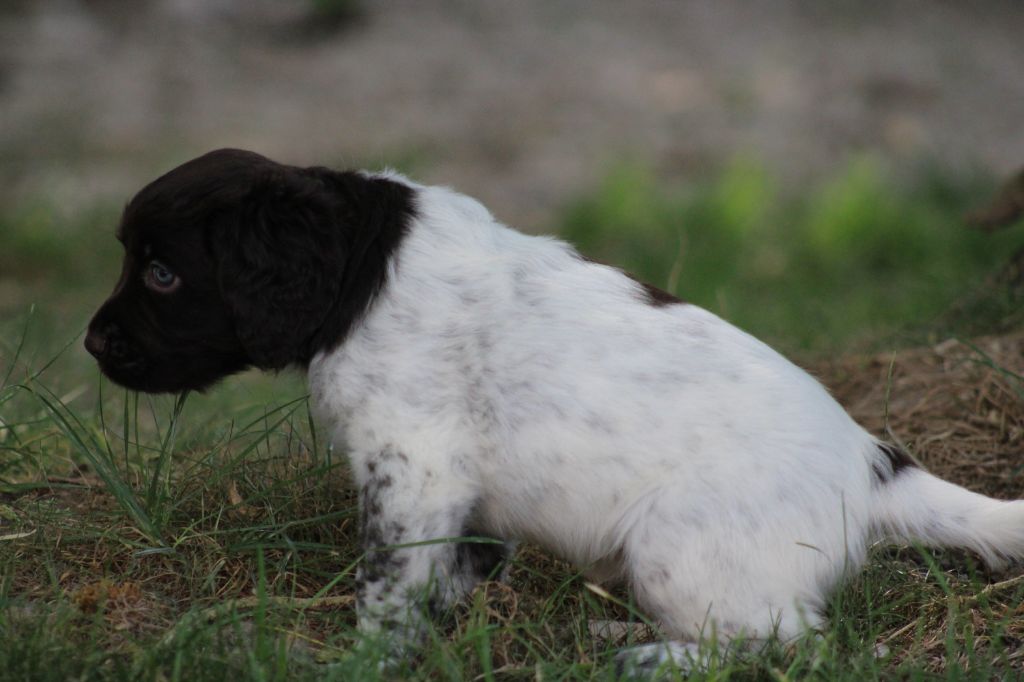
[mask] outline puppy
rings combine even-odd
[[[357,575],[359,628],[386,638],[396,659],[417,645],[429,607],[444,607],[497,570],[515,540],[535,542],[584,569],[593,580],[622,580],[671,641],[626,651],[623,658],[642,674],[670,659],[683,666],[703,633],[730,638],[792,637],[821,624],[826,597],[842,576],[863,563],[868,545],[881,539],[968,548],[994,567],[1024,554],[1024,502],[995,501],[939,479],[920,469],[900,448],[877,440],[859,427],[814,379],[762,343],[718,318],[607,266],[588,261],[561,240],[518,233],[497,222],[480,203],[445,188],[420,186],[400,176],[285,166],[244,150],[218,150],[192,160],[150,183],[128,203],[118,233],[126,253],[121,278],[90,324],[85,344],[110,379],[129,388],[156,393],[200,389],[247,367],[307,369],[314,405],[337,447],[347,451],[359,490],[364,560]],[[461,536],[493,536],[495,544],[427,541]]]

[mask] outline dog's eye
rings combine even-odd
[[[146,283],[151,288],[163,292],[170,292],[177,288],[180,283],[180,279],[161,262],[155,260],[150,263],[146,278]]]

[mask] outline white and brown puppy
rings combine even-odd
[[[184,164],[142,189],[126,208],[119,235],[127,250],[121,280],[90,325],[86,344],[110,379],[134,389],[162,392],[201,388],[246,367],[308,369],[312,398],[336,445],[347,452],[358,483],[366,557],[359,573],[359,627],[389,635],[396,654],[416,643],[427,607],[451,603],[499,565],[509,545],[423,542],[472,534],[535,542],[586,570],[596,580],[625,580],[639,603],[673,641],[627,653],[642,668],[675,657],[681,664],[702,635],[789,638],[821,623],[826,596],[848,569],[860,566],[870,543],[883,539],[970,548],[992,565],[1024,555],[1024,503],[993,500],[930,476],[894,446],[880,442],[859,427],[814,379],[762,343],[703,309],[683,303],[608,266],[590,262],[561,240],[524,235],[498,223],[480,203],[445,188],[419,186],[400,176],[285,166],[246,151],[218,150]]]

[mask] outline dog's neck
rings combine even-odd
[[[339,346],[373,303],[374,298],[384,285],[398,249],[416,214],[414,203],[415,189],[400,180],[384,175],[375,175],[352,171],[338,172],[320,168],[311,168],[306,171],[319,179],[338,198],[338,222],[345,235],[341,243],[341,284],[337,295],[324,317],[322,323],[306,340],[299,362],[305,368],[316,354],[333,350]]]

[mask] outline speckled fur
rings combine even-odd
[[[594,579],[628,581],[639,603],[670,637],[692,642],[713,629],[719,638],[791,636],[820,625],[826,596],[844,574],[862,565],[868,544],[885,537],[972,548],[993,564],[1024,551],[1024,512],[1020,503],[996,502],[941,481],[894,455],[855,423],[816,380],[762,343],[697,306],[653,301],[643,286],[612,267],[589,262],[560,240],[521,234],[497,223],[480,203],[445,189],[414,185],[416,215],[387,275],[385,287],[342,346],[314,358],[309,368],[312,396],[337,445],[349,453],[360,489],[368,558],[361,572],[360,623],[368,631],[405,623],[398,644],[415,639],[420,615],[416,599],[429,585],[444,604],[468,590],[481,574],[451,542],[379,551],[379,547],[475,533],[537,543],[589,571]],[[661,650],[693,652],[681,645]]]

